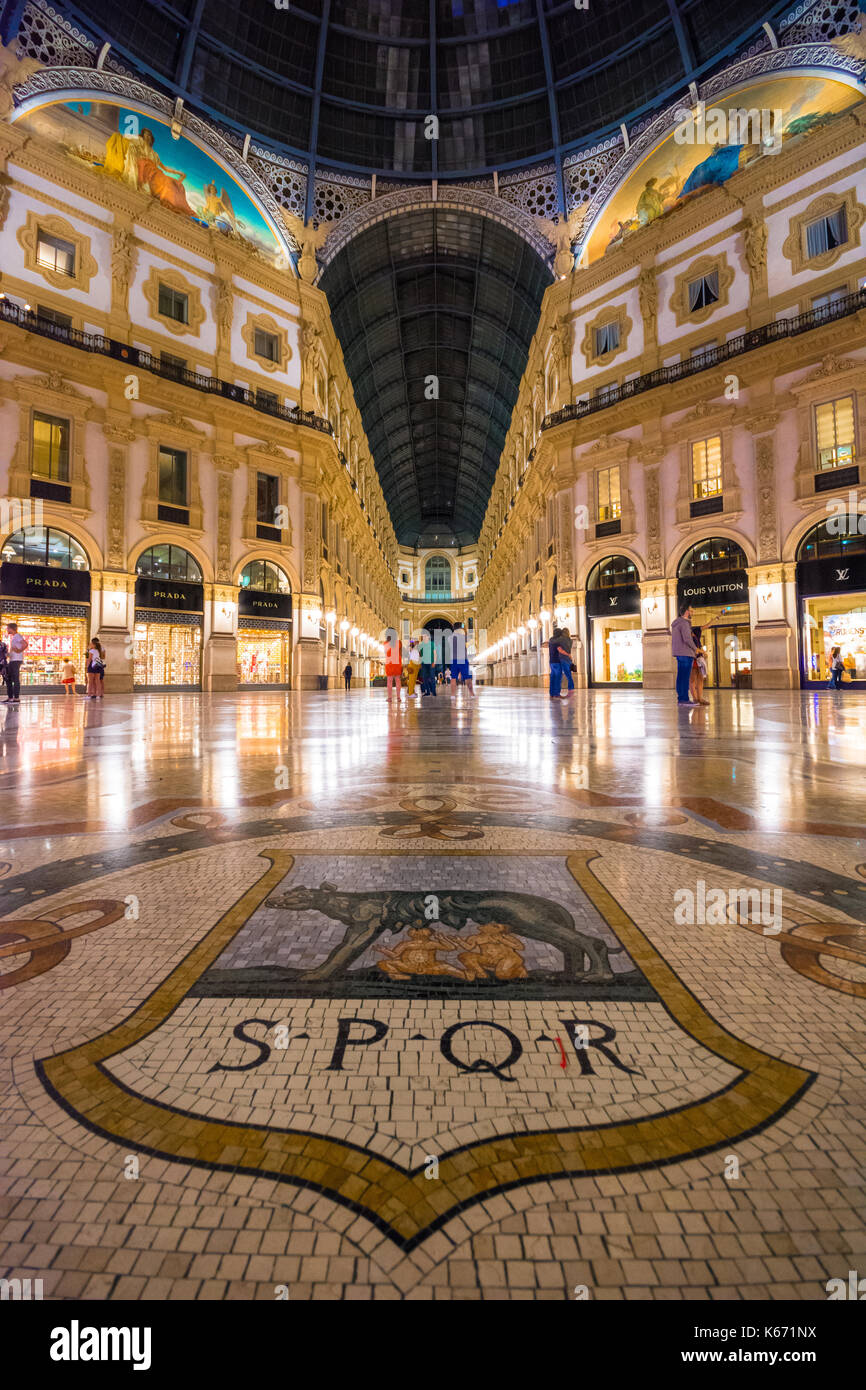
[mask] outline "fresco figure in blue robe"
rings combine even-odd
[[[695,166],[680,191],[679,198],[689,195],[708,185],[720,185],[726,182],[738,168],[741,151],[746,147],[742,144],[727,144],[717,146],[708,157]]]

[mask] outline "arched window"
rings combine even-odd
[[[638,581],[638,574],[634,563],[625,556],[615,555],[601,561],[592,570],[587,581],[587,590],[607,589],[635,585]]]
[[[239,580],[240,589],[248,588],[263,592],[287,594],[291,592],[291,586],[288,577],[282,569],[269,560],[255,560],[250,562],[243,568]]]
[[[683,557],[678,570],[679,577],[689,578],[747,568],[747,559],[742,549],[737,543],[722,537],[712,537],[691,547]]]
[[[171,544],[160,544],[152,547],[144,552],[139,558],[136,565],[137,574],[144,577],[166,580],[199,583],[203,580],[200,568],[194,557],[181,547]]]
[[[797,550],[797,561],[803,561],[826,559],[840,559],[853,555],[866,553],[866,534],[861,534],[858,527],[859,516],[855,515],[848,519],[844,517],[832,518],[832,530],[829,522],[825,521],[812,528],[802,539]]]
[[[89,570],[89,559],[81,545],[67,532],[51,527],[33,527],[14,532],[4,544],[0,556],[3,562],[30,564],[80,571]]]
[[[425,567],[425,594],[440,598],[450,594],[451,584],[451,569],[448,560],[443,556],[432,556],[427,561]]]

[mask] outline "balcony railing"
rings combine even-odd
[[[12,323],[27,331],[88,352],[115,359],[130,368],[147,371],[166,380],[174,381],[206,394],[220,396],[274,418],[313,429],[330,436],[333,432],[330,422],[312,412],[284,406],[267,398],[259,398],[253,390],[162,361],[152,353],[106,337],[59,325],[19,306],[7,298],[0,301],[0,320]]]
[[[475,591],[458,592],[444,591],[429,591],[421,595],[402,594],[403,603],[416,603],[428,605],[438,603],[449,604],[474,601]]]
[[[703,373],[746,353],[769,344],[796,336],[866,308],[866,289],[862,289],[830,303],[790,318],[782,318],[740,335],[717,347],[708,348],[697,357],[655,369],[607,391],[602,399],[597,397],[587,401],[572,403],[545,417],[541,429],[545,430],[588,416],[656,388]]]

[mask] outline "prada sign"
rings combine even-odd
[[[797,581],[800,594],[805,596],[830,595],[836,592],[850,593],[866,591],[866,554],[855,554],[838,559],[822,559],[799,562],[797,566]]]
[[[588,590],[586,594],[586,610],[588,615],[592,617],[627,615],[638,613],[640,609],[640,591],[638,585],[626,585],[613,588]]]
[[[693,577],[679,577],[677,585],[678,602],[688,601],[695,607],[730,605],[748,602],[748,577],[745,570],[732,570],[732,571]]]
[[[203,586],[199,584],[139,576],[136,581],[135,598],[136,607],[170,611],[203,612]]]
[[[0,592],[3,596],[44,600],[62,600],[80,602],[90,602],[91,580],[89,572],[10,562],[4,562],[0,567]]]
[[[288,619],[292,617],[292,594],[271,593],[247,588],[239,590],[238,605],[239,615]]]

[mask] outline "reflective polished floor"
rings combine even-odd
[[[0,1278],[42,1278],[45,1298],[334,1299],[827,1299],[826,1285],[866,1259],[863,1162],[866,1157],[866,693],[710,692],[708,708],[678,710],[671,692],[587,691],[553,703],[542,690],[488,689],[389,704],[383,691],[29,698],[0,712],[0,992],[3,1134],[0,1144]]]

